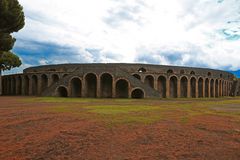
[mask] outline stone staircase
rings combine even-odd
[[[141,81],[132,75],[120,68],[117,68],[117,73],[118,75],[116,76],[121,77],[128,79],[132,87],[137,87],[142,88],[145,92],[145,96],[146,98],[149,97],[159,98],[160,97],[160,93],[151,87],[145,84]]]

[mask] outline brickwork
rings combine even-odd
[[[33,67],[25,69],[23,74],[9,75],[2,77],[2,87],[3,95],[19,95],[42,96],[82,97],[97,98],[181,98],[216,97],[229,96],[234,80],[234,76],[230,73],[224,71],[201,68],[156,65],[140,64],[62,64],[60,65],[53,65]]]

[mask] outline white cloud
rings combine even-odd
[[[240,5],[240,0],[228,0],[223,2],[216,0],[169,0],[165,1],[153,0],[149,0],[145,1],[141,0],[70,0],[33,0],[19,0],[24,7],[26,18],[26,26],[22,31],[16,34],[18,38],[43,42],[47,42],[70,46],[77,48],[76,59],[84,56],[87,62],[152,62],[162,64],[205,66],[223,69],[236,69],[240,67],[240,58],[239,54],[240,50],[239,39],[231,40],[233,34],[240,37],[239,18]],[[168,53],[172,56],[173,53],[178,53],[179,59],[169,58]],[[99,50],[98,54],[85,51],[90,48]],[[59,59],[54,62],[70,62],[68,61]],[[222,32],[225,28],[228,38]],[[147,58],[140,61],[138,57]],[[42,65],[46,61],[41,61]]]

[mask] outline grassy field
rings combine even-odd
[[[199,99],[96,99],[74,98],[32,97],[0,97],[0,159],[6,160],[19,159],[56,159],[61,160],[69,159],[73,160],[90,159],[112,159],[116,160],[129,159],[199,159],[214,159],[223,160],[228,159],[235,160],[240,160],[240,97],[233,98]]]
[[[142,123],[146,124],[153,123],[159,121],[173,118],[178,119],[183,123],[187,123],[192,117],[200,115],[207,115],[226,116],[234,118],[237,120],[240,120],[240,98],[207,99],[166,99],[162,100],[154,99],[145,99],[141,100],[131,99],[90,99],[68,98],[61,98],[46,97],[42,98],[31,98],[24,100],[25,102],[46,103],[52,103],[57,104],[47,109],[52,112],[69,113],[77,115],[81,117],[93,119],[103,120],[105,123],[113,125],[116,124],[127,124]]]

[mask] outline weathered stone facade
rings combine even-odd
[[[79,97],[104,98],[178,98],[183,97],[187,98],[210,97],[219,97],[231,95],[232,86],[234,82],[234,75],[224,71],[200,68],[169,66],[141,64],[63,64],[59,65],[53,65],[33,67],[25,69],[23,74],[10,75],[4,76],[2,78],[3,95],[20,95],[43,96]]]

